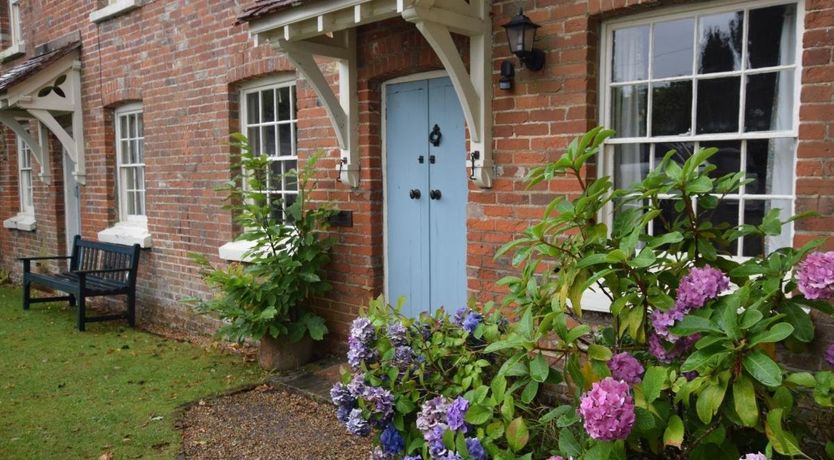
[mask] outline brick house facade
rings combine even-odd
[[[125,220],[125,201],[142,194],[148,248],[143,250],[139,278],[138,321],[204,334],[216,324],[194,314],[180,299],[207,293],[187,253],[200,251],[219,262],[217,250],[233,240],[238,232],[215,187],[232,176],[228,133],[248,128],[243,113],[248,88],[270,87],[277,98],[282,84],[294,84],[294,147],[300,160],[323,150],[317,189],[318,198],[332,201],[338,209],[352,212],[352,226],[333,229],[339,241],[329,271],[335,290],[315,306],[330,322],[332,343],[342,342],[348,324],[368,299],[386,291],[384,97],[388,82],[419,73],[445,70],[443,62],[415,25],[396,15],[355,27],[358,185],[353,188],[339,181],[340,148],[326,110],[309,82],[297,74],[293,63],[267,43],[253,43],[249,22],[237,20],[260,5],[262,14],[248,19],[254,22],[288,10],[288,2],[207,0],[200,2],[165,0],[60,0],[19,2],[21,53],[7,55],[3,73],[44,51],[40,45],[78,39],[86,183],[80,186],[80,232],[90,239]],[[610,97],[613,34],[669,18],[693,18],[727,10],[727,2],[636,0],[539,0],[525,2],[525,14],[541,26],[536,44],[547,56],[543,71],[522,70],[510,54],[502,25],[517,13],[517,1],[490,1],[491,28],[488,54],[492,85],[488,106],[494,173],[489,189],[469,181],[465,207],[465,293],[481,301],[498,300],[506,293],[495,282],[511,270],[509,258],[493,259],[494,251],[535,220],[555,195],[575,192],[573,182],[557,180],[527,192],[523,178],[528,169],[555,159],[570,140],[590,127],[612,119]],[[795,147],[787,163],[795,171],[787,193],[765,192],[792,202],[796,211],[815,210],[820,216],[799,222],[788,237],[797,245],[834,232],[834,7],[829,0],[751,1],[737,3],[747,19],[759,9],[788,3],[795,6],[795,30],[784,32],[799,52],[792,60],[773,64],[773,72],[795,73],[794,121],[784,131]],[[68,225],[61,146],[54,134],[47,136],[52,182],[33,179],[34,229],[0,228],[0,267],[19,277],[18,256],[65,253]],[[117,159],[117,138],[129,145],[139,137],[117,133],[124,107],[135,107],[143,117],[144,190],[128,195],[120,173],[125,164]],[[15,218],[21,211],[21,175],[15,135],[6,129],[0,153],[0,222]],[[517,68],[512,91],[498,89],[500,63],[509,58]],[[319,59],[328,82],[339,92],[337,64]],[[820,324],[821,342],[834,341],[834,324]],[[471,61],[466,39],[454,37],[464,62]],[[461,181],[468,172],[468,157],[461,152],[458,165]],[[4,3],[1,24],[8,24],[11,9]],[[757,141],[740,135],[746,149]]]

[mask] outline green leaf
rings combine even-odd
[[[682,336],[688,336],[697,333],[701,333],[710,332],[718,334],[723,334],[723,331],[713,322],[708,319],[699,316],[687,315],[672,328],[671,330],[674,334]]]
[[[752,347],[760,343],[773,343],[781,341],[790,336],[794,329],[792,325],[786,322],[781,322],[774,325],[769,329],[756,334],[752,336],[749,342],[749,347]]]
[[[493,410],[491,408],[480,405],[472,405],[466,412],[465,421],[473,425],[480,425],[491,419],[493,414]]]
[[[524,404],[528,404],[532,402],[538,392],[539,386],[539,382],[535,381],[529,381],[522,392],[521,396],[521,400]]]
[[[546,360],[542,354],[538,354],[529,364],[530,368],[530,377],[536,382],[543,382],[547,379],[550,369],[549,365]]]
[[[504,396],[506,390],[507,382],[506,378],[502,375],[498,375],[491,381],[492,397],[497,401],[503,400]]]
[[[529,440],[529,432],[523,417],[517,417],[508,425],[505,436],[509,446],[514,452],[517,452],[523,448]]]
[[[573,407],[569,405],[561,405],[551,410],[544,415],[539,419],[539,423],[547,423],[573,410]]]
[[[592,448],[588,450],[583,460],[610,460],[612,456],[611,453],[613,444],[609,442],[597,442]]]
[[[782,373],[780,367],[768,356],[760,350],[754,350],[753,352],[744,357],[742,362],[744,367],[750,375],[761,383],[767,386],[772,387],[779,386],[782,382]]]
[[[747,330],[751,328],[759,322],[763,318],[763,314],[759,310],[755,309],[746,309],[742,316],[740,325],[743,330]]]
[[[768,414],[765,428],[765,432],[774,449],[781,454],[791,456],[803,454],[799,448],[797,440],[791,433],[784,431],[782,427],[783,409],[771,409]]]
[[[733,392],[734,408],[740,419],[745,426],[752,427],[757,425],[759,416],[757,402],[754,387],[752,382],[744,373],[737,378],[733,384]]]
[[[814,388],[816,385],[816,381],[814,377],[811,373],[807,372],[799,372],[790,374],[785,380],[786,382],[798,385],[803,387],[810,388]]]
[[[579,458],[581,451],[581,446],[571,431],[572,430],[564,429],[559,432],[559,450],[566,455],[570,457]]]
[[[595,344],[591,344],[588,348],[588,354],[591,359],[602,361],[606,361],[610,360],[613,355],[612,351],[607,347],[601,345]]]
[[[814,325],[809,314],[796,304],[788,303],[780,311],[785,314],[785,320],[791,324],[794,328],[793,337],[799,341],[804,343],[808,343],[812,341],[814,337]]]
[[[727,383],[721,381],[711,383],[701,391],[696,400],[696,411],[699,418],[704,424],[709,424],[715,414],[716,414],[722,403],[726,393]]]
[[[680,449],[684,438],[684,425],[682,419],[677,414],[673,414],[669,419],[663,435],[664,446],[673,446]]]
[[[496,421],[489,424],[486,429],[487,434],[489,438],[494,440],[500,438],[504,433],[504,423],[500,421]]]
[[[683,240],[683,235],[677,231],[666,233],[658,237],[651,238],[647,243],[647,247],[654,249],[667,244],[673,244],[679,242]]]
[[[651,366],[646,371],[641,384],[646,402],[650,404],[656,400],[660,395],[663,386],[666,382],[667,376],[667,372],[666,368],[657,366]]]

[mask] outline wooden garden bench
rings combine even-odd
[[[71,305],[77,306],[77,326],[80,331],[85,331],[85,323],[126,318],[130,326],[135,326],[135,290],[140,248],[139,244],[129,246],[84,240],[79,236],[75,236],[71,256],[34,257],[20,258],[23,263],[23,309],[28,310],[31,303],[37,303],[68,300]],[[90,317],[86,317],[86,299],[89,297],[127,295],[127,313]],[[31,262],[39,260],[65,260],[69,259],[69,270],[56,273],[35,273],[31,271]],[[69,294],[66,296],[32,298],[30,294],[32,284],[39,285]]]

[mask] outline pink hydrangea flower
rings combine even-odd
[[[827,252],[814,252],[808,255],[797,267],[795,273],[796,275],[798,288],[806,298],[813,300],[818,299],[834,299],[834,251]]]
[[[667,364],[687,353],[696,342],[701,338],[700,334],[695,334],[691,336],[681,338],[676,342],[672,343],[664,340],[658,335],[653,333],[648,337],[648,351],[659,361]]]
[[[833,367],[834,367],[834,344],[830,344],[826,350],[825,355],[825,359],[828,364]]]
[[[738,460],[768,460],[766,456],[760,452],[756,452],[758,453],[750,453],[745,455],[739,458],[741,459]]]
[[[639,361],[633,356],[627,352],[623,352],[613,356],[607,363],[612,375],[614,379],[623,381],[629,384],[635,384],[639,383],[645,370]]]
[[[548,460],[565,460],[564,457],[560,456],[552,456],[547,459]]]
[[[708,265],[701,268],[693,267],[687,275],[682,278],[677,291],[676,307],[686,313],[694,309],[702,308],[708,301],[715,298],[729,287],[730,280],[723,272]]]
[[[627,438],[635,422],[635,409],[633,400],[628,384],[608,377],[600,381],[593,383],[591,390],[582,395],[578,411],[583,420],[586,432],[594,439],[607,441]]]

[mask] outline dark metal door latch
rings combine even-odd
[[[430,191],[430,199],[435,200],[440,200],[442,195],[440,190],[439,190],[434,189]]]
[[[439,125],[435,124],[430,133],[428,139],[430,143],[434,146],[439,146],[442,136]]]

